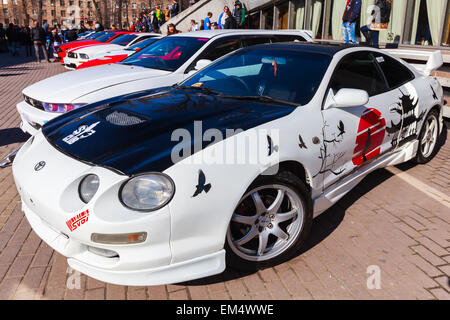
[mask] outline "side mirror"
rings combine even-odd
[[[340,108],[351,107],[362,106],[368,103],[369,99],[369,95],[366,91],[357,89],[350,89],[344,88],[340,89],[332,99],[334,100],[333,107]]]
[[[208,59],[201,59],[199,60],[198,60],[195,66],[195,70],[197,70],[197,71],[204,68],[205,67],[211,63],[212,61]]]

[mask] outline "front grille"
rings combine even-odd
[[[30,105],[38,109],[43,110],[45,111],[44,107],[41,101],[36,100],[25,95],[24,96],[24,100]]]
[[[113,112],[106,115],[105,119],[110,123],[119,126],[130,126],[139,124],[145,121],[146,120],[142,118],[135,115],[128,114],[123,112],[113,111]]]
[[[67,56],[70,58],[77,58],[77,53],[69,52],[68,52]]]

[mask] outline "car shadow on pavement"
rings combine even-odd
[[[298,256],[314,247],[330,235],[341,223],[345,215],[346,210],[361,197],[394,175],[383,168],[371,173],[361,181],[357,188],[352,190],[333,206],[316,218],[313,222],[310,234],[302,249],[301,249],[297,255]],[[245,272],[237,271],[228,267],[223,273],[216,275],[204,278],[181,283],[178,285],[194,286],[198,286],[217,283],[231,280],[247,276],[255,272]]]
[[[0,132],[0,147],[15,143],[21,143],[27,141],[30,136],[29,134],[25,133],[19,128],[7,128],[5,129],[1,129]]]

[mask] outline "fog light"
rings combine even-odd
[[[91,241],[93,242],[105,244],[132,244],[141,243],[145,241],[147,237],[147,232],[139,232],[137,233],[115,234],[105,234],[93,233],[91,236]]]

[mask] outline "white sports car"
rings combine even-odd
[[[277,264],[296,255],[307,237],[313,218],[334,204],[373,170],[411,160],[421,163],[429,161],[439,149],[438,137],[442,129],[443,90],[437,81],[427,75],[443,61],[437,52],[422,75],[404,62],[374,48],[286,43],[248,46],[209,65],[180,84],[169,88],[116,98],[83,107],[49,122],[20,149],[13,164],[13,173],[27,219],[36,233],[53,248],[67,257],[71,267],[99,280],[124,285],[151,285],[181,282],[222,272],[226,265],[241,269],[257,269]]]
[[[35,134],[44,123],[68,111],[78,108],[83,105],[125,94],[175,84],[185,79],[197,69],[218,58],[237,49],[255,44],[286,41],[312,41],[310,32],[295,30],[209,30],[172,35],[164,38],[127,58],[120,63],[88,68],[60,74],[38,82],[28,87],[23,90],[24,100],[18,104],[17,108],[22,120],[21,129],[31,134]]]
[[[139,42],[147,39],[153,37],[159,37],[162,35],[155,33],[127,33],[119,36],[108,43],[92,44],[75,48],[68,51],[66,57],[64,57],[64,66],[69,69],[72,70],[89,61],[97,58],[103,56],[106,52],[114,50],[126,49]]]

